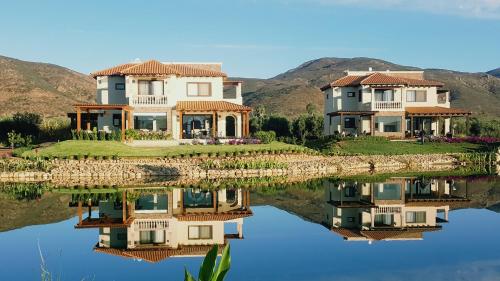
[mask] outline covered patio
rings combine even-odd
[[[250,107],[223,101],[178,101],[175,108],[177,113],[178,127],[177,128],[179,139],[190,139],[202,137],[246,137],[250,134],[249,123],[249,113],[252,111]]]
[[[77,132],[80,132],[82,128],[82,112],[85,112],[86,123],[85,130],[91,130],[91,111],[94,111],[117,110],[121,111],[121,138],[123,142],[125,139],[125,130],[130,128],[132,124],[132,119],[133,113],[132,109],[129,105],[123,104],[75,104],[74,107],[76,111],[76,128]]]
[[[427,134],[435,135],[436,136],[441,135],[441,131],[444,135],[452,133],[452,125],[453,117],[465,117],[467,126],[468,128],[468,119],[471,114],[471,112],[460,109],[439,107],[407,107],[406,112],[407,122],[409,122],[407,130],[407,135],[411,137],[417,136],[422,130]],[[440,119],[443,119],[444,124],[439,123]],[[442,124],[445,131],[440,130]]]

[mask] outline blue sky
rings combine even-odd
[[[452,69],[471,72],[486,71],[500,66],[500,0],[320,0],[271,0],[151,1],[141,5],[139,1],[99,1],[95,0],[77,1],[20,1],[3,1],[0,22],[0,54],[21,59],[54,63],[85,73],[139,58],[145,60],[153,58],[164,61],[215,61],[224,63],[223,68],[231,76],[269,78],[309,60],[324,57],[372,57],[412,66]]]

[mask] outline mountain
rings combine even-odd
[[[270,79],[253,79],[237,78],[244,81],[243,94],[245,104],[250,106],[265,105],[267,113],[276,113],[288,116],[293,116],[305,112],[305,105],[310,102],[315,103],[320,111],[323,107],[323,97],[319,88],[343,76],[345,70],[368,70],[369,66],[376,70],[423,70],[427,79],[437,80],[446,83],[445,87],[451,91],[452,106],[468,109],[476,113],[481,114],[500,116],[498,108],[500,104],[500,79],[486,73],[470,73],[439,69],[421,69],[416,67],[400,65],[378,59],[358,57],[360,58],[322,58],[306,62],[293,69],[289,70]]]
[[[500,116],[500,78],[493,76],[498,74],[499,69],[484,73],[470,73],[439,69],[422,69],[410,66],[404,66],[377,59],[360,57],[356,58],[331,58],[314,59],[269,79],[233,78],[244,81],[243,88],[244,104],[251,106],[264,105],[268,113],[276,113],[292,117],[305,112],[306,103],[314,103],[321,112],[323,108],[323,96],[319,88],[343,76],[344,70],[367,70],[370,66],[375,70],[424,70],[427,78],[444,82],[447,88],[451,90],[452,105],[471,110],[476,113]],[[95,101],[95,82],[91,77],[57,65],[23,61],[11,58],[0,56],[0,116],[22,111],[38,112],[46,116],[63,116],[73,110],[71,105],[75,103]]]
[[[39,199],[35,201],[16,200],[10,198],[4,194],[0,193],[0,232],[6,231],[32,225],[36,225],[52,223],[62,221],[72,217],[76,214],[76,209],[67,208],[71,199],[71,195],[63,195],[56,193],[46,193]]]
[[[95,101],[95,82],[91,77],[60,66],[45,63],[29,62],[2,56],[0,56],[0,102],[2,105],[0,108],[0,115],[4,115],[22,111],[37,112],[47,116],[64,116],[66,112],[72,111],[72,104],[80,102],[90,102]]]
[[[495,69],[494,69],[487,72],[489,74],[493,76],[498,77],[500,78],[500,67]]]

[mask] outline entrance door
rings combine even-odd
[[[226,122],[226,137],[235,137],[236,135],[236,122],[234,117],[232,116],[227,116],[225,120]]]

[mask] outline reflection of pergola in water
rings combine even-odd
[[[121,104],[75,104],[74,106],[76,110],[76,114],[77,132],[81,132],[81,119],[82,111],[86,112],[86,130],[91,130],[90,115],[90,111],[111,110],[121,110],[121,136],[122,142],[125,138],[125,130],[130,128],[130,126],[132,123],[132,116],[133,114],[132,109],[129,105]]]

